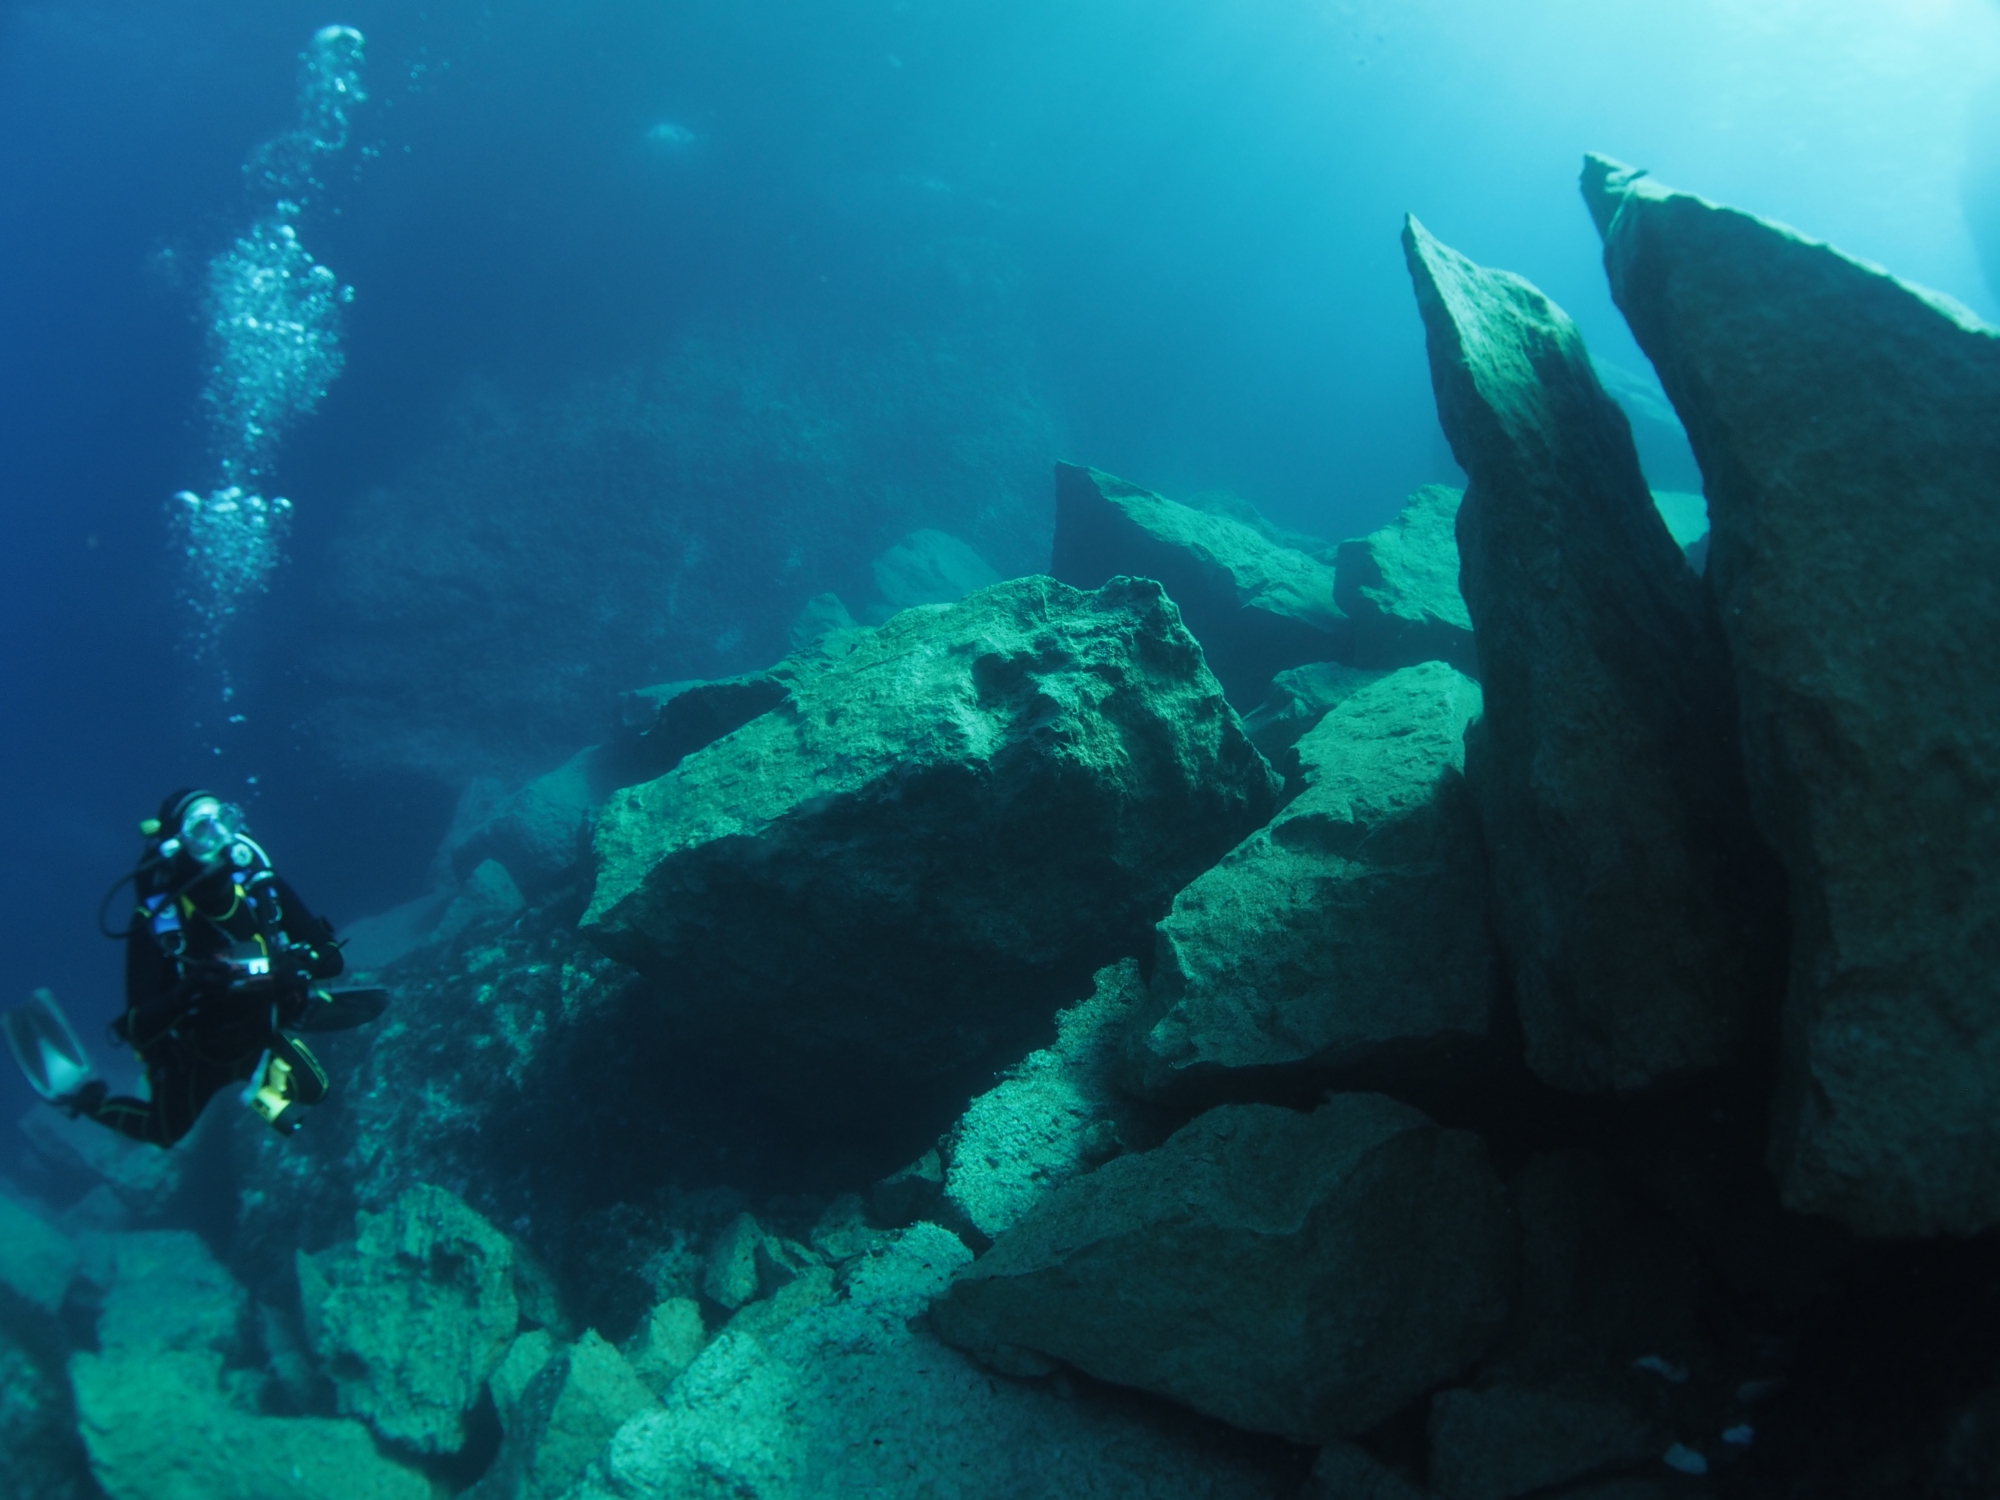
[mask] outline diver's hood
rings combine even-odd
[[[66,1017],[48,989],[38,989],[29,1003],[0,1017],[0,1029],[4,1029],[8,1045],[27,1080],[44,1099],[56,1100],[73,1093],[92,1076],[93,1066]]]

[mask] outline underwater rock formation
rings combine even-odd
[[[876,557],[869,567],[875,596],[864,605],[863,620],[876,625],[903,609],[926,604],[951,603],[1001,580],[1000,574],[965,541],[948,533],[932,529],[918,529]]]
[[[597,826],[598,882],[581,929],[607,953],[656,979],[677,1019],[720,1053],[757,1058],[759,1070],[809,1094],[892,1079],[898,1094],[1004,1062],[1062,1001],[1087,990],[1092,970],[1138,948],[1176,889],[1272,813],[1277,789],[1170,602],[1154,582],[1122,578],[1088,594],[1044,577],[997,584],[957,604],[908,610],[877,630],[837,638],[845,648],[822,663],[792,666],[790,699],[656,780],[612,798]]]
[[[886,1237],[845,1272],[844,1295],[761,1332],[725,1331],[670,1389],[662,1406],[627,1422],[569,1500],[832,1500],[861,1495],[910,1500],[942,1494],[1075,1500],[1279,1500],[1293,1491],[1277,1463],[1266,1465],[1182,1420],[1138,1408],[1110,1394],[999,1380],[912,1322],[971,1257],[960,1240],[936,1225],[922,1224]]]
[[[333,1375],[343,1413],[362,1416],[385,1438],[427,1453],[455,1453],[466,1440],[465,1419],[516,1333],[520,1317],[509,1241],[450,1193],[433,1186],[406,1190],[387,1213],[359,1213],[355,1243],[297,1257],[300,1292],[311,1341]]]
[[[1057,1190],[955,1279],[931,1319],[944,1338],[1006,1369],[1029,1369],[1052,1357],[1103,1379],[1165,1395],[1238,1426],[1314,1444],[1362,1432],[1472,1364],[1500,1331],[1513,1269],[1513,1230],[1503,1191],[1477,1136],[1439,1128],[1417,1111],[1378,1095],[1339,1095],[1310,1115],[1265,1105],[1225,1105],[1199,1117],[1155,1150],[1121,1157]]]
[[[313,1500],[432,1500],[433,1488],[424,1476],[381,1455],[362,1422],[334,1418],[261,1416],[230,1399],[224,1387],[221,1356],[212,1352],[155,1350],[139,1356],[79,1353],[71,1361],[79,1424],[91,1457],[92,1472],[110,1500]]]
[[[1056,528],[1050,573],[1080,588],[1094,588],[1119,575],[1150,577],[1164,585],[1232,702],[1247,707],[1259,702],[1277,671],[1310,662],[1347,659],[1349,624],[1334,602],[1334,572],[1318,559],[1273,541],[1245,521],[1171,501],[1094,469],[1061,463],[1056,466]]]
[[[1337,554],[1335,601],[1352,622],[1352,663],[1362,668],[1391,669],[1428,660],[1441,660],[1472,676],[1479,670],[1470,617],[1459,587],[1459,558],[1455,527],[1463,492],[1444,485],[1427,485],[1414,493],[1394,521],[1366,537],[1341,543]]]
[[[534,1330],[518,1338],[503,1365],[493,1376],[494,1395],[505,1435],[500,1452],[484,1477],[466,1495],[466,1500],[555,1500],[575,1482],[625,1421],[656,1406],[655,1398],[618,1351],[589,1329],[573,1345],[557,1348],[545,1330]]]
[[[1498,977],[1489,939],[1479,821],[1461,774],[1465,729],[1481,707],[1479,686],[1441,661],[1390,674],[1341,701],[1297,746],[1305,790],[1275,818],[1181,891],[1159,927],[1154,974],[1131,1036],[1132,1084],[1147,1094],[1195,1098],[1241,1087],[1245,1074],[1310,1071],[1338,1077],[1353,1087],[1381,1087],[1464,1060],[1488,1035]]]
[[[1381,673],[1331,662],[1309,664],[1277,673],[1265,701],[1242,719],[1251,740],[1274,766],[1297,759],[1288,754],[1301,738],[1319,722],[1332,707],[1379,678]]]
[[[10,1295],[47,1315],[58,1312],[79,1267],[79,1255],[68,1237],[9,1194],[0,1191],[0,1294]]]
[[[1151,1144],[1136,1106],[1114,1086],[1123,1032],[1145,992],[1136,960],[1128,959],[1098,972],[1092,996],[1058,1014],[1056,1043],[1030,1054],[995,1087],[972,1101],[949,1137],[942,1196],[957,1216],[987,1238],[999,1235],[1062,1183],[1137,1145]]]
[[[431,1489],[424,1477],[380,1455],[362,1423],[334,1418],[260,1416],[257,1398],[261,1375],[248,1365],[248,1296],[194,1234],[180,1229],[107,1235],[96,1245],[88,1272],[103,1287],[95,1350],[80,1350],[68,1362],[78,1425],[96,1480],[111,1500],[259,1500],[274,1494],[331,1500],[426,1500]]]
[[[1424,323],[1440,422],[1471,482],[1457,516],[1463,591],[1476,631],[1486,712],[1467,743],[1467,772],[1485,827],[1499,932],[1512,970],[1529,1066],[1552,1085],[1575,1091],[1627,1090],[1743,1061],[1774,997],[1782,877],[1750,830],[1723,637],[1650,498],[1623,414],[1601,388],[1573,323],[1525,280],[1476,266],[1408,220],[1403,242]]]
[[[1612,292],[1684,422],[1703,472],[1713,528],[1708,573],[1735,674],[1754,812],[1791,878],[1792,955],[1772,1156],[1790,1205],[1877,1235],[1973,1233],[2000,1225],[2000,992],[1994,987],[1994,933],[2000,929],[2000,674],[1988,646],[2000,625],[2000,523],[1994,518],[2000,443],[2000,334],[1954,304],[1781,226],[1665,187],[1604,157],[1588,159],[1583,192],[1603,236]]]

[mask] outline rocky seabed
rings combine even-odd
[[[1614,294],[1680,419],[1704,480],[1709,531],[1689,536],[1690,496],[1650,490],[1631,431],[1568,317],[1523,278],[1472,263],[1410,220],[1403,235],[1442,424],[1468,484],[1420,490],[1390,526],[1334,547],[1275,528],[1240,501],[1176,502],[1087,467],[1059,465],[1050,573],[1001,581],[962,540],[918,531],[877,563],[878,601],[813,600],[769,672],[630,692],[608,739],[525,786],[470,786],[421,899],[350,929],[350,961],[397,992],[383,1024],[328,1041],[336,1095],[288,1142],[221,1106],[170,1156],[40,1111],[0,1213],[0,1495],[128,1500],[634,1500],[866,1496],[1593,1500],[2000,1495],[2000,621],[2000,334],[1943,299],[1801,235],[1593,156],[1582,181]]]

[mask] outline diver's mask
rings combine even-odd
[[[213,864],[242,836],[244,817],[241,808],[210,797],[199,798],[184,814],[177,840],[171,841],[204,866]],[[162,853],[171,852],[163,844]]]

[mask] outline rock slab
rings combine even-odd
[[[1153,581],[1120,579],[1088,594],[1044,577],[996,584],[956,604],[908,609],[877,630],[841,638],[838,653],[797,673],[788,700],[655,781],[612,798],[598,825],[598,882],[582,928],[604,951],[657,979],[676,1018],[795,1091],[853,1091],[860,1078],[893,1078],[898,1094],[1015,1057],[1061,1001],[1087,990],[1093,970],[1139,948],[1176,889],[1271,814],[1276,780],[1248,740],[1169,599]]]
[[[1349,623],[1335,604],[1335,572],[1313,556],[1274,541],[1244,520],[1172,501],[1095,469],[1060,463],[1055,470],[1057,515],[1051,574],[1078,587],[1093,588],[1118,575],[1156,578],[1173,598],[1233,702],[1249,707],[1260,701],[1273,675],[1286,667],[1347,657]]]
[[[1781,938],[1781,875],[1750,827],[1726,653],[1709,605],[1652,503],[1624,415],[1601,387],[1573,322],[1524,279],[1480,267],[1440,243],[1411,218],[1403,241],[1423,320],[1440,422],[1471,482],[1457,515],[1462,590],[1475,627],[1486,713],[1467,748],[1467,772],[1485,825],[1499,930],[1511,964],[1530,1068],[1551,1084],[1573,1091],[1622,1091],[1743,1062],[1774,999]]]
[[[1335,601],[1352,622],[1352,663],[1360,668],[1391,669],[1429,660],[1442,660],[1471,675],[1479,671],[1471,618],[1459,589],[1459,557],[1454,527],[1463,492],[1444,485],[1426,485],[1413,494],[1393,522],[1366,537],[1343,542],[1337,552]]]
[[[957,1277],[931,1318],[944,1338],[987,1359],[1021,1369],[1023,1352],[1064,1361],[1100,1379],[1155,1392],[1245,1429],[1321,1444],[1369,1429],[1477,1359],[1502,1326],[1513,1262],[1513,1234],[1502,1188],[1476,1136],[1440,1128],[1413,1109],[1378,1095],[1339,1095],[1310,1115],[1264,1105],[1228,1105],[1201,1115],[1156,1150],[1122,1157],[1056,1191]]]
[[[1793,942],[1771,1155],[1789,1205],[1876,1235],[1975,1233],[2000,1224],[2000,990],[1992,981],[2000,948],[2000,666],[1990,649],[2000,614],[2000,333],[1944,299],[1772,222],[1668,188],[1607,158],[1589,160],[1584,191],[1603,236],[1612,292],[1686,426],[1704,476],[1712,529],[1707,570],[1734,668],[1754,812],[1789,873]]]
[[[1480,687],[1444,662],[1430,662],[1383,677],[1338,703],[1297,745],[1306,789],[1275,818],[1184,889],[1158,927],[1153,978],[1130,1039],[1131,1083],[1146,1095],[1193,1097],[1230,1088],[1245,1074],[1311,1070],[1378,1087],[1416,1069],[1433,1070],[1481,1043],[1489,1033],[1499,971],[1490,944],[1479,821],[1462,776],[1464,730],[1480,709]]]

